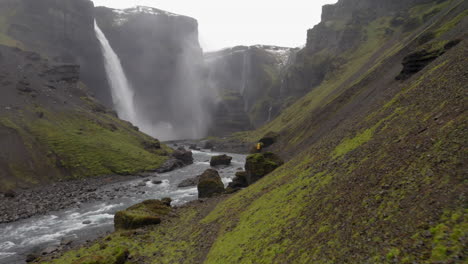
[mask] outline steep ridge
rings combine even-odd
[[[112,106],[110,92],[105,75],[105,71],[99,44],[94,34],[94,9],[93,2],[89,0],[66,0],[62,1],[48,0],[33,1],[29,0],[0,0],[0,44],[37,52],[55,62],[78,64],[81,66],[81,79],[90,89],[96,98],[108,106]]]
[[[466,161],[466,97],[468,41],[467,1],[366,1],[340,0],[337,5],[325,7],[325,20],[309,33],[309,43],[299,54],[290,76],[299,94],[307,93],[272,122],[257,131],[234,135],[240,140],[255,141],[268,131],[280,132],[280,139],[272,148],[288,158],[288,162],[256,183],[234,195],[191,205],[177,209],[175,215],[159,226],[139,232],[118,232],[87,247],[67,253],[51,263],[78,263],[85,261],[111,259],[115,250],[128,250],[131,263],[413,263],[465,263],[467,258],[466,251],[467,226],[465,165]],[[326,60],[310,59],[321,55],[316,45],[322,39],[334,52],[322,51]],[[348,36],[355,40],[338,45],[335,33],[341,36],[347,30],[358,32]],[[325,23],[332,17],[348,12],[345,23]],[[375,16],[359,16],[360,11],[375,11]],[[417,65],[418,70],[405,71],[404,65]],[[403,79],[402,72],[411,73]]]
[[[88,95],[87,88],[80,80],[80,66],[72,64],[57,64],[41,58],[39,54],[5,46],[0,46],[0,83],[2,90],[0,101],[0,191],[48,183],[53,181],[69,179],[77,179],[92,176],[116,174],[127,174],[158,168],[167,158],[169,149],[158,141],[140,132],[131,124],[118,119],[115,113],[104,106]]]
[[[247,47],[239,46],[205,54],[205,62],[208,69],[208,85],[212,86],[211,90],[215,91],[217,97],[212,124],[208,135],[215,136],[227,135],[236,132],[257,128],[274,119],[287,105],[283,99],[288,96],[287,91],[283,91],[281,80],[286,69],[293,59],[295,53],[299,49],[261,45]]]

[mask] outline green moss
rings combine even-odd
[[[131,128],[121,126],[120,129],[113,131],[109,128],[109,124],[113,122],[105,119],[98,119],[82,114],[54,114],[48,113],[45,118],[34,121],[29,124],[30,131],[37,137],[38,141],[46,144],[48,149],[53,153],[58,156],[60,166],[68,170],[75,178],[116,173],[117,174],[131,174],[139,171],[155,169],[161,165],[167,158],[162,156],[164,150],[162,148],[158,154],[154,154],[146,150],[143,145],[145,141],[140,139]]]
[[[134,229],[139,228],[145,226],[159,224],[161,221],[161,217],[168,214],[170,211],[170,207],[164,204],[158,200],[148,200],[130,207],[125,210],[116,213],[114,221],[116,230],[125,229]]]
[[[366,129],[364,132],[360,133],[353,138],[349,139],[346,139],[335,148],[333,155],[335,158],[338,157],[342,156],[351,151],[357,148],[363,144],[367,142],[372,138],[374,131],[371,129]]]
[[[465,10],[465,11],[461,13],[448,22],[443,24],[443,25],[436,29],[435,32],[436,37],[438,37],[447,32],[448,32],[454,28],[467,16],[468,16],[468,10]]]

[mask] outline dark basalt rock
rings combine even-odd
[[[225,190],[224,185],[219,175],[218,171],[217,171],[213,169],[207,169],[200,177],[200,178],[199,182],[197,186],[198,192],[198,197],[201,198],[208,198],[224,193]]]
[[[170,158],[172,159],[167,160],[161,167],[156,170],[156,172],[161,173],[163,173],[171,171],[185,166],[184,162],[180,160],[174,158]]]
[[[400,74],[396,78],[396,80],[405,80],[409,78],[423,69],[430,63],[458,44],[462,40],[452,40],[442,47],[443,48],[432,50],[423,50],[412,53],[408,55],[404,58],[402,63],[403,65],[403,69]]]
[[[186,179],[180,182],[178,185],[179,188],[191,187],[192,186],[197,186],[198,182],[199,184],[200,175],[193,178]]]
[[[210,164],[210,166],[215,166],[226,165],[226,166],[231,164],[232,157],[228,156],[225,154],[221,155],[211,157]]]
[[[260,153],[252,154],[247,157],[246,162],[245,168],[247,173],[246,178],[249,185],[257,181],[280,166],[284,163],[282,159],[277,155],[271,152],[267,152],[265,153]]]
[[[267,134],[262,137],[259,141],[259,142],[263,143],[263,147],[265,147],[265,148],[270,146],[277,142],[278,139],[280,135],[278,133],[274,132],[268,132]]]
[[[238,171],[237,173],[236,171],[235,177],[232,182],[231,181],[228,185],[229,188],[235,189],[240,188],[244,188],[248,186],[247,177],[247,172],[243,171]]]
[[[182,161],[185,165],[188,165],[193,163],[193,156],[191,151],[188,151],[183,148],[184,147],[180,147],[172,153],[172,156],[178,160]]]
[[[125,210],[117,212],[114,219],[114,226],[116,230],[129,229],[135,229],[146,226],[151,225],[155,225],[161,223],[161,217],[168,214],[170,211],[170,200],[165,199],[164,201],[158,200],[148,200],[130,207]]]

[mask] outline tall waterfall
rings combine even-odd
[[[131,122],[136,123],[136,111],[134,103],[134,92],[124,72],[119,58],[112,48],[109,42],[94,20],[94,26],[96,35],[100,43],[104,58],[107,77],[111,87],[111,93],[115,109],[117,112],[120,118]]]

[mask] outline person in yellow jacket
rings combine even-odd
[[[258,152],[259,150],[259,153],[262,149],[264,145],[262,142],[258,142],[256,148]]]

